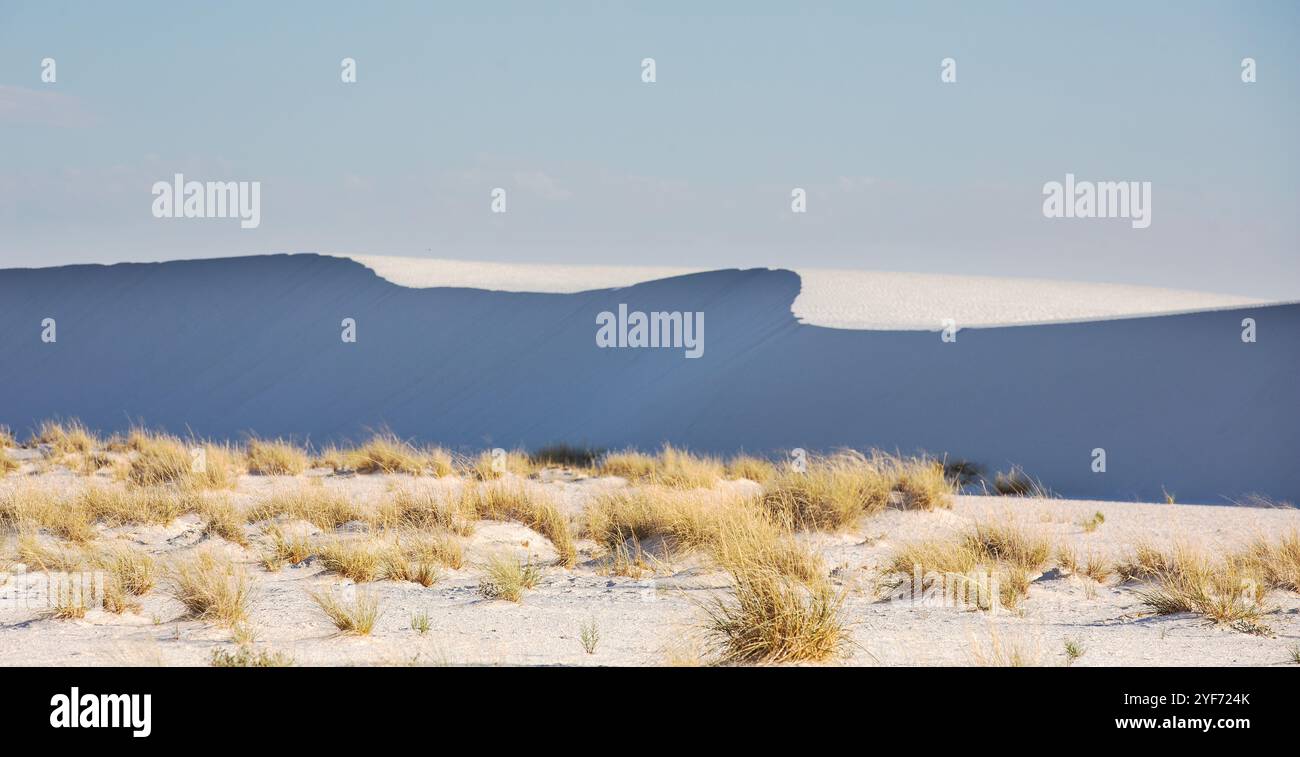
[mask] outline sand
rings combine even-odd
[[[1019,610],[990,613],[963,608],[881,601],[874,590],[878,567],[900,543],[957,532],[979,519],[1010,518],[1080,553],[1119,558],[1141,540],[1164,546],[1181,539],[1219,552],[1300,526],[1300,512],[1283,509],[957,496],[951,510],[923,512],[889,510],[842,533],[801,536],[823,555],[837,585],[848,591],[844,611],[854,642],[836,665],[972,665],[993,642],[1016,646],[1041,665],[1063,665],[1067,638],[1085,649],[1074,665],[1285,665],[1300,637],[1300,596],[1273,591],[1266,635],[1254,635],[1211,624],[1193,615],[1155,616],[1140,603],[1135,585],[1098,584],[1054,569],[1036,578]],[[341,636],[310,600],[306,590],[352,585],[312,561],[270,573],[257,562],[257,553],[202,534],[199,518],[187,515],[166,526],[105,529],[100,540],[122,539],[167,560],[209,543],[247,565],[256,582],[250,613],[256,648],[286,654],[298,665],[641,665],[692,664],[706,660],[702,603],[726,590],[728,577],[697,555],[682,555],[641,580],[604,575],[596,544],[582,540],[576,568],[546,567],[540,585],[517,603],[483,598],[476,590],[486,556],[504,550],[545,562],[555,554],[543,537],[516,523],[482,522],[466,541],[467,567],[447,571],[433,587],[385,581],[367,585],[382,597],[383,613],[371,637]],[[38,573],[12,572],[0,584],[0,665],[207,665],[214,649],[235,650],[229,629],[183,617],[182,606],[159,588],[142,597],[140,611],[116,615],[95,608],[80,620],[44,619],[39,607],[21,606],[12,598],[32,595],[46,580]],[[242,476],[233,501],[248,503],[269,490],[316,478],[360,501],[379,497],[393,485],[458,486],[451,481],[393,475],[337,476],[315,470],[298,478]],[[625,485],[620,479],[564,476],[538,485],[560,500],[575,519],[593,491]],[[85,484],[85,477],[55,470],[37,475],[9,475],[0,486],[42,484],[69,490]],[[590,622],[600,631],[595,654],[586,654],[579,639],[581,626]],[[427,612],[431,629],[422,635],[411,628],[412,614]],[[1080,523],[1100,510],[1105,523],[1090,533]],[[718,486],[755,487],[741,480]],[[2,554],[12,556],[11,536]]]

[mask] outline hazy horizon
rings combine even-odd
[[[506,3],[460,12],[410,2],[374,9],[338,4],[230,4],[192,9],[147,1],[122,8],[86,4],[9,2],[0,13],[0,268],[220,257],[283,252],[418,256],[484,261],[693,267],[817,267],[1125,283],[1285,300],[1300,298],[1300,202],[1298,5],[1283,2],[1054,5],[915,3],[716,4],[707,12],[685,3]],[[261,224],[245,230],[231,220],[154,218],[149,187],[178,173],[198,181],[260,181]],[[1143,229],[1118,219],[1047,219],[1042,212],[1044,183],[1065,178],[1152,183],[1152,223]],[[491,213],[489,193],[496,186],[509,191],[509,212]],[[807,214],[790,212],[793,187],[807,190]],[[356,59],[357,82],[340,81],[343,58]],[[956,82],[939,81],[944,58],[956,60]],[[1257,61],[1257,81],[1241,81],[1241,60]],[[655,58],[657,81],[640,80],[645,57]],[[57,61],[57,81],[41,81],[45,58]]]

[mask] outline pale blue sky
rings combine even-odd
[[[477,11],[452,3],[63,3],[0,2],[0,267],[142,260],[284,251],[356,252],[520,261],[812,266],[1036,276],[1174,286],[1271,297],[1300,297],[1300,150],[1300,3],[1282,2],[491,3]],[[262,181],[262,226],[242,231],[234,221],[153,219],[149,187],[179,171],[194,179]],[[1070,172],[1084,179],[1152,181],[1153,225],[1136,231],[1125,222],[1043,219],[1042,185]],[[788,194],[795,185],[809,189],[809,214],[791,215]],[[498,185],[511,192],[507,215],[489,213],[489,190]],[[358,84],[339,82],[339,60],[358,60]],[[1258,60],[1258,83],[1240,82],[1240,59]],[[957,84],[938,82],[944,57],[958,60]],[[39,81],[43,57],[57,59],[58,83]],[[657,59],[658,83],[639,81],[643,57]]]

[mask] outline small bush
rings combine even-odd
[[[340,632],[357,635],[369,635],[378,619],[382,614],[381,603],[377,594],[363,590],[356,590],[351,600],[345,600],[337,596],[332,588],[325,591],[308,591],[309,595]]]

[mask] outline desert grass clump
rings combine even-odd
[[[744,479],[764,485],[778,474],[776,464],[764,458],[743,454],[738,454],[727,461],[725,471],[727,477],[733,479]]]
[[[382,612],[380,599],[377,594],[364,590],[355,590],[350,600],[340,598],[332,588],[324,591],[308,590],[308,594],[341,633],[357,635],[369,635]]]
[[[480,580],[478,589],[481,595],[489,599],[500,599],[513,602],[521,601],[524,591],[535,588],[540,581],[541,575],[540,569],[529,560],[523,561],[505,554],[496,554],[491,557],[485,568],[486,573]]]
[[[344,465],[361,473],[397,473],[419,475],[426,472],[427,458],[419,450],[390,432],[382,432],[374,435],[361,446],[344,453]]]
[[[16,438],[9,427],[4,425],[0,425],[0,449],[9,448],[15,448],[20,446]]]
[[[1004,637],[995,627],[990,627],[987,641],[971,638],[969,654],[972,665],[979,667],[1037,667],[1042,665],[1042,653],[1037,643],[1015,636]]]
[[[1140,600],[1158,614],[1194,613],[1219,624],[1228,625],[1238,630],[1259,634],[1267,632],[1262,623],[1262,616],[1272,611],[1266,602],[1268,581],[1249,565],[1233,559],[1214,561],[1185,545],[1179,545],[1172,554],[1163,555],[1159,560],[1148,559],[1149,573],[1153,586],[1137,591]]]
[[[848,640],[848,634],[840,615],[845,593],[837,592],[826,580],[809,584],[757,559],[731,560],[726,566],[734,585],[726,597],[714,597],[706,606],[707,619],[705,628],[715,661],[720,664],[768,664],[826,660],[841,653]]]
[[[84,573],[79,576],[47,576],[48,606],[42,614],[45,618],[61,620],[71,620],[84,618],[91,606],[97,599],[93,583]]]
[[[76,543],[84,543],[94,538],[97,534],[94,515],[80,498],[62,499],[49,489],[31,486],[22,486],[0,493],[0,526],[23,533],[42,530],[51,535]]]
[[[0,476],[19,470],[21,468],[21,464],[11,456],[7,449],[0,445]]]
[[[881,512],[888,504],[893,483],[889,474],[871,461],[852,457],[837,457],[830,459],[809,460],[806,471],[788,470],[782,471],[766,485],[760,501],[762,505],[774,515],[800,529],[833,531],[849,527],[865,516]]]
[[[78,505],[94,520],[102,522],[109,526],[132,524],[166,525],[182,515],[196,511],[199,506],[199,499],[196,493],[169,487],[153,486],[126,489],[98,485],[85,488],[77,497]]]
[[[214,647],[210,655],[210,666],[220,668],[260,668],[291,667],[294,663],[293,658],[284,653],[255,648],[248,644],[240,644],[232,651],[219,647]]]
[[[646,486],[605,492],[594,496],[585,509],[585,530],[589,537],[611,551],[629,540],[637,542],[658,541],[664,552],[670,554],[682,550],[708,547],[717,540],[722,517],[744,503],[740,497],[730,494],[718,494],[703,490],[677,490],[654,486]]]
[[[890,558],[883,581],[884,586],[896,588],[919,576],[922,586],[912,586],[913,591],[928,589],[937,581],[943,581],[946,596],[963,597],[980,609],[992,609],[995,597],[1003,608],[1015,608],[1028,594],[1033,574],[1046,565],[1053,552],[1047,540],[1008,522],[987,522],[976,524],[964,534],[952,538],[922,541],[902,545]],[[1058,560],[1075,561],[1073,553],[1068,551],[1058,555]]]
[[[491,481],[502,478],[507,474],[523,477],[529,477],[538,470],[530,455],[523,451],[517,450],[504,451],[504,455],[494,450],[486,450],[475,456],[461,459],[456,463],[462,472],[471,477],[481,481]]]
[[[165,434],[148,432],[142,429],[133,429],[128,442],[134,451],[126,468],[126,480],[138,486],[153,487],[172,483],[181,484],[189,481],[195,467],[190,451],[180,439]]]
[[[430,618],[427,610],[412,614],[411,621],[411,629],[422,635],[427,634],[431,627]]]
[[[1274,588],[1300,593],[1300,530],[1294,529],[1279,536],[1277,540],[1259,538],[1251,543],[1239,560],[1242,565],[1257,572]]]
[[[559,443],[543,446],[531,453],[531,460],[534,466],[538,467],[559,466],[584,469],[594,469],[604,450],[581,446]]]
[[[153,557],[145,551],[122,543],[118,543],[105,548],[99,552],[95,559],[96,564],[107,573],[107,582],[112,583],[131,596],[141,596],[150,591],[155,585],[156,573],[156,563]]]
[[[318,482],[291,489],[275,492],[256,503],[248,512],[249,522],[267,521],[278,517],[292,520],[304,520],[323,530],[332,530],[353,521],[365,520],[365,513],[343,493],[329,490]]]
[[[389,568],[405,560],[393,544],[370,538],[348,539],[335,538],[322,544],[315,551],[323,567],[327,570],[341,575],[357,583],[363,583],[378,580],[386,576]]]
[[[1018,466],[1014,466],[1007,472],[997,472],[993,484],[994,492],[999,495],[1027,497],[1048,498],[1052,497],[1051,492],[1038,481],[1025,473],[1023,469]]]
[[[57,455],[84,454],[92,452],[99,444],[97,437],[75,418],[64,421],[47,420],[42,422],[32,439],[33,444],[46,445]]]
[[[461,569],[465,564],[464,548],[460,540],[450,533],[434,533],[412,532],[399,537],[398,544],[403,553],[414,563],[438,564],[455,570]]]
[[[1040,569],[1049,561],[1052,549],[1048,540],[1010,522],[980,522],[963,539],[965,546],[983,561],[1003,562],[1030,571]]]
[[[464,536],[471,534],[478,516],[477,507],[477,491],[471,486],[466,486],[456,495],[423,489],[398,488],[378,506],[371,524],[380,529],[401,529],[449,531]]]
[[[311,539],[302,530],[294,530],[288,533],[277,525],[272,525],[264,531],[271,541],[270,549],[262,552],[261,559],[262,565],[269,571],[274,572],[279,570],[286,564],[298,565],[315,554],[316,548]]]
[[[591,655],[595,654],[600,638],[600,634],[596,619],[593,617],[580,625],[579,634],[579,640],[586,654]]]
[[[248,441],[245,453],[250,473],[264,475],[298,475],[308,467],[310,461],[308,456],[302,448],[287,441],[279,439],[273,440],[264,440],[253,438]]]
[[[753,507],[729,507],[719,514],[718,524],[710,545],[711,555],[721,568],[743,570],[745,566],[755,564],[771,568],[782,574],[810,584],[825,580],[827,573],[824,563],[819,555],[799,544],[788,525],[774,521],[769,515]]]
[[[903,509],[922,510],[933,510],[939,508],[948,508],[952,507],[953,482],[946,476],[943,464],[939,461],[926,458],[899,460],[893,462],[894,490],[900,494],[900,505]]]
[[[204,534],[220,538],[243,547],[249,547],[249,541],[245,529],[247,519],[245,513],[230,501],[229,497],[222,497],[205,499],[200,504],[198,510],[204,521]]]
[[[61,543],[46,543],[32,533],[19,535],[16,548],[18,560],[31,569],[47,572],[72,573],[82,570],[87,562],[87,555],[83,547]]]
[[[712,457],[699,455],[665,444],[660,451],[658,457],[658,465],[653,478],[655,482],[663,486],[682,489],[711,488],[725,475],[725,468],[722,462]]]
[[[232,626],[246,619],[252,588],[251,579],[245,570],[227,557],[210,548],[176,560],[169,572],[169,581],[172,594],[184,606],[191,617]]]
[[[635,450],[626,450],[607,453],[601,458],[598,469],[601,475],[622,477],[630,482],[645,480],[653,476],[658,466],[658,462],[655,457]]]
[[[461,507],[466,510],[473,509],[479,519],[517,521],[550,540],[557,553],[557,563],[569,569],[576,563],[577,551],[568,517],[549,497],[520,483],[495,482],[479,487],[466,486],[462,490],[462,497],[469,503]]]

